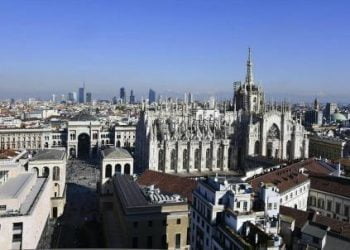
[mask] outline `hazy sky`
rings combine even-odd
[[[94,97],[109,98],[118,94],[120,86],[124,86],[128,90],[133,89],[138,97],[145,94],[150,86],[158,92],[177,93],[191,91],[197,94],[232,95],[232,82],[244,79],[248,45],[252,47],[256,79],[262,83],[266,93],[282,99],[285,97],[303,100],[319,95],[322,101],[335,100],[346,101],[350,91],[350,48],[350,0],[308,0],[255,0],[197,0],[133,0],[57,1],[1,0],[0,8],[0,98],[15,97],[35,97],[48,98],[53,93],[59,94],[75,91],[85,81],[88,90],[93,92]]]

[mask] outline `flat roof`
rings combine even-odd
[[[119,194],[120,198],[125,205],[126,208],[145,206],[148,206],[149,204],[145,197],[142,193],[140,187],[134,182],[125,176],[123,175],[117,175],[116,174],[115,179],[113,182],[116,187]]]
[[[0,199],[11,199],[16,198],[27,185],[28,184],[30,179],[36,174],[34,173],[22,173],[24,174],[19,174],[18,176],[11,178],[8,179],[4,184],[0,186]]]
[[[133,158],[129,152],[125,149],[121,148],[117,147],[119,148],[107,148],[102,151],[104,160],[105,159],[120,159],[129,158]]]
[[[38,150],[36,154],[32,157],[32,161],[36,161],[51,160],[63,160],[65,155],[65,150],[53,149],[44,149],[42,150]]]

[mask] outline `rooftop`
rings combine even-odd
[[[2,185],[0,187],[0,199],[13,199],[15,198],[26,188],[30,181],[30,179],[34,177],[34,173],[24,173],[16,176],[17,177],[10,178]]]
[[[0,159],[8,159],[18,155],[19,153],[17,151],[9,149],[4,149],[0,150]]]
[[[165,192],[156,188],[152,185],[144,187],[140,185],[136,182],[130,179],[130,177],[123,175],[115,175],[113,183],[115,188],[118,193],[124,207],[128,209],[132,208],[145,207],[156,207],[162,204],[182,203],[186,202],[178,195],[171,193]]]
[[[197,181],[190,179],[169,174],[154,171],[150,170],[146,170],[137,180],[137,183],[144,186],[148,186],[153,185],[157,188],[159,188],[162,192],[173,193],[181,195],[182,197],[186,197],[188,201],[192,201],[192,191],[197,187]]]
[[[125,206],[127,208],[145,206],[149,205],[148,204],[148,203],[141,191],[138,185],[127,177],[123,175],[115,175],[115,178],[113,182],[115,187],[117,190],[119,194],[119,196],[122,202]]]
[[[107,148],[102,151],[103,157],[105,159],[118,159],[133,158],[129,152],[125,149],[121,148]]]
[[[81,112],[71,118],[70,120],[73,121],[96,121],[97,119],[96,117],[85,112]]]
[[[252,179],[248,181],[253,187],[254,191],[258,191],[261,182],[266,183],[271,183],[277,186],[279,190],[283,193],[291,188],[300,184],[304,182],[308,181],[308,177],[302,173],[300,173],[304,171],[310,173],[318,173],[322,174],[327,175],[336,170],[327,164],[312,158],[307,160],[298,162],[293,164],[262,175]]]
[[[295,219],[295,226],[300,229],[302,228],[305,223],[305,222],[309,220],[322,225],[330,227],[330,231],[334,232],[342,236],[350,239],[350,225],[348,222],[340,221],[339,220],[324,216],[315,214],[315,213],[299,210],[293,208],[282,206],[280,206],[280,213],[281,215],[290,217],[294,219]]]
[[[312,175],[311,177],[310,175],[311,183],[310,189],[314,189],[319,190],[325,192],[347,197],[350,198],[350,179],[346,178],[333,176],[317,175]]]
[[[64,160],[65,154],[66,154],[65,150],[55,149],[42,149],[44,150],[39,150],[33,155],[32,160],[33,161],[37,161],[54,160]]]

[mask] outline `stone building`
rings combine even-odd
[[[335,137],[321,136],[313,135],[309,137],[309,152],[310,156],[325,158],[331,160],[338,160],[344,157],[344,150],[346,145],[346,141],[342,139]]]
[[[56,218],[62,215],[63,213],[66,200],[66,172],[67,156],[66,152],[64,148],[60,149],[45,149],[36,151],[34,155],[30,159],[28,163],[28,170],[37,174],[38,177],[44,177],[49,179],[49,185],[51,190],[50,194],[51,200],[51,206],[52,208],[50,214],[51,218]]]
[[[342,221],[350,222],[350,180],[346,178],[340,177],[323,175],[321,176],[313,175],[315,176],[311,176],[311,184],[309,198],[309,209],[317,212],[321,215],[333,218]]]
[[[133,148],[135,147],[136,133],[136,128],[135,126],[127,125],[116,125],[114,129],[115,130],[114,134],[115,136],[114,140],[115,142],[115,147]]]
[[[65,202],[65,158],[66,154],[64,149],[59,152],[55,149],[47,149],[42,152],[38,152],[33,156],[28,150],[16,151],[9,150],[1,151],[0,168],[0,223],[1,227],[0,242],[0,249],[37,249],[40,239],[45,232],[49,219],[58,216],[62,214]],[[56,184],[61,185],[60,191]]]
[[[107,194],[112,192],[112,188],[111,181],[112,177],[117,174],[128,175],[133,175],[133,167],[134,163],[133,158],[127,150],[120,148],[107,148],[102,150],[101,172],[100,180],[101,190],[101,194]]]
[[[177,194],[164,192],[160,189],[153,186],[142,186],[130,179],[130,176],[117,174],[111,180],[112,190],[112,194],[103,196],[100,199],[103,226],[105,231],[106,246],[110,248],[129,248],[156,249],[189,249],[189,245],[187,240],[188,226],[188,217],[189,209],[186,199]]]
[[[308,157],[308,141],[305,130],[301,123],[301,119],[293,117],[290,108],[287,104],[276,105],[266,104],[263,89],[254,83],[253,67],[250,49],[247,64],[247,74],[244,83],[236,82],[234,86],[233,105],[227,108],[225,103],[220,109],[214,102],[200,106],[194,103],[163,102],[150,106],[144,105],[136,130],[136,164],[139,170],[148,169],[172,173],[191,172],[222,171],[244,168],[245,157],[254,155],[277,159],[290,160]]]
[[[51,136],[51,129],[48,127],[43,127],[41,128],[18,128],[4,129],[0,129],[0,149],[14,149],[18,150],[23,149],[34,149],[51,148],[52,144],[53,144]]]

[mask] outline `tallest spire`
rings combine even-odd
[[[254,84],[253,69],[253,65],[251,55],[251,48],[248,48],[248,52],[247,69],[246,82],[248,85],[252,85]]]

